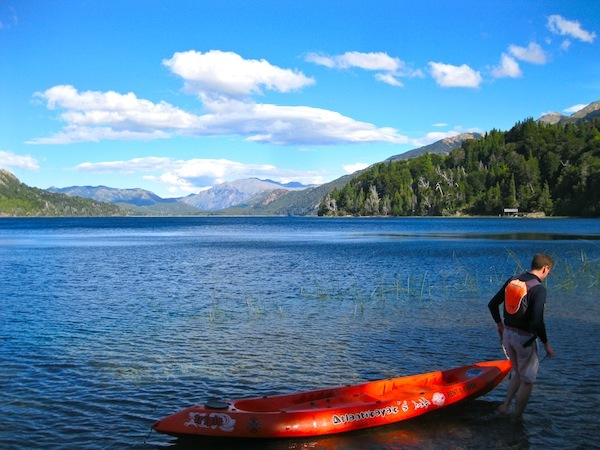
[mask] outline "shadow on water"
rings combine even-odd
[[[496,411],[499,403],[482,400],[475,400],[461,405],[457,405],[411,420],[395,424],[336,435],[307,438],[277,439],[271,440],[196,438],[175,438],[168,444],[170,449],[185,450],[204,448],[210,449],[283,450],[312,449],[318,450],[359,449],[363,450],[374,449],[425,449],[452,448],[529,449],[530,445],[524,421],[499,415]]]
[[[403,233],[388,233],[378,234],[375,236],[393,239],[466,239],[489,240],[509,240],[532,241],[561,241],[584,240],[600,240],[600,235],[596,234],[576,234],[554,233],[532,232],[515,232],[511,233],[423,233],[419,234]]]

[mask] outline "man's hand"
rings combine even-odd
[[[552,358],[554,353],[554,349],[551,346],[549,342],[546,342],[544,345],[547,355],[547,357]]]

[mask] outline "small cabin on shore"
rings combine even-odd
[[[521,217],[526,213],[521,212],[520,213],[518,208],[504,208],[503,211],[503,216],[516,217]]]

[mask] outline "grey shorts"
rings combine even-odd
[[[536,340],[526,348],[522,346],[534,335],[523,333],[519,333],[509,328],[505,327],[503,334],[503,342],[512,365],[513,369],[524,382],[534,383],[536,379],[539,367],[538,350],[538,344]]]

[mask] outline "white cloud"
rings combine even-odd
[[[509,45],[509,52],[517,59],[531,63],[538,64],[544,64],[547,62],[547,58],[546,54],[539,44],[534,42],[530,42],[528,47],[522,47],[514,45]]]
[[[571,114],[575,113],[589,105],[585,104],[577,104],[570,107],[563,110],[563,111]]]
[[[199,192],[203,188],[199,188],[189,181],[179,177],[175,173],[168,172],[164,173],[157,177],[153,175],[141,177],[150,181],[162,184],[167,185],[167,191],[172,194],[175,195],[183,193],[186,194],[194,194]],[[205,189],[209,189],[208,185]]]
[[[518,78],[522,76],[521,70],[516,60],[510,56],[504,53],[502,53],[500,65],[493,68],[491,72],[492,76],[496,78],[510,77],[511,78]]]
[[[38,161],[33,157],[29,155],[18,155],[14,153],[0,150],[0,168],[13,168],[29,170],[38,170],[39,166]]]
[[[561,43],[560,48],[563,51],[567,51],[570,47],[572,42],[568,39],[566,39]]]
[[[78,92],[73,86],[59,85],[34,96],[45,101],[49,109],[61,110],[60,118],[67,123],[62,130],[50,137],[33,139],[28,143],[37,144],[62,144],[110,139],[129,140],[149,140],[179,136],[221,136],[238,135],[250,141],[283,145],[322,145],[343,143],[385,142],[406,143],[408,139],[390,128],[379,128],[372,124],[357,121],[333,111],[303,106],[280,106],[269,104],[258,104],[223,98],[211,104],[212,110],[204,115],[191,114],[165,102],[154,103],[145,99],[139,99],[134,93],[122,94],[112,91],[104,92],[92,91]]]
[[[125,161],[116,161],[92,163],[88,162],[82,163],[75,167],[75,170],[93,173],[126,173],[149,172],[160,170],[161,171],[171,170],[177,166],[177,162],[168,157],[145,157],[141,158],[136,158]]]
[[[91,91],[79,92],[71,85],[57,85],[43,92],[37,92],[34,96],[46,101],[48,109],[62,109],[61,119],[67,123],[63,130],[48,138],[33,139],[28,143],[43,144],[53,144],[94,141],[109,139],[132,140],[150,140],[170,137],[172,132],[201,127],[198,117],[183,111],[165,102],[155,103],[139,98],[133,93],[121,94],[113,91],[103,92]]]
[[[592,43],[596,37],[596,32],[589,32],[583,29],[578,21],[574,21],[568,20],[559,15],[552,15],[548,17],[547,28],[553,33],[574,38],[584,42]]]
[[[305,58],[306,61],[326,66],[330,68],[345,69],[355,67],[372,71],[383,71],[394,72],[400,67],[402,63],[399,59],[391,57],[385,53],[380,52],[374,53],[348,52],[341,55],[331,56],[313,53],[309,53]]]
[[[144,173],[143,178],[158,183],[168,186],[169,193],[195,193],[214,185],[228,181],[250,178],[270,179],[284,183],[295,181],[305,184],[320,184],[324,182],[322,173],[311,171],[302,171],[282,169],[272,165],[249,164],[223,159],[201,159],[179,160],[163,157],[146,157],[127,160],[117,161],[98,162],[94,163],[88,162],[78,165],[74,169],[78,171],[94,173]]]
[[[377,80],[397,87],[401,87],[405,85],[397,78],[406,77],[423,77],[423,73],[419,70],[410,68],[406,63],[398,58],[392,57],[383,52],[372,52],[368,53],[358,52],[347,52],[341,55],[330,56],[316,53],[310,53],[306,55],[305,60],[309,62],[324,66],[329,68],[344,69],[358,68],[363,70],[379,72],[374,76]]]
[[[377,80],[396,87],[403,87],[404,85],[403,83],[396,78],[393,74],[387,73],[379,73],[374,76]]]
[[[358,163],[344,165],[342,166],[345,172],[349,174],[351,174],[357,171],[362,170],[370,166],[369,165],[369,164],[357,162]]]
[[[285,93],[300,89],[315,83],[314,79],[307,77],[300,72],[275,66],[264,60],[248,60],[233,52],[225,52],[214,50],[204,53],[191,50],[186,52],[176,52],[172,58],[163,60],[163,64],[175,74],[184,79],[184,88],[187,93],[198,95],[205,103],[222,97],[239,99],[255,94],[262,94],[262,88]]]
[[[482,81],[482,78],[479,71],[475,71],[465,64],[457,66],[435,62],[430,62],[429,64],[431,75],[441,87],[461,87],[478,88]]]
[[[437,127],[446,127],[450,125],[447,123],[435,123],[433,124],[432,125],[432,126]]]

